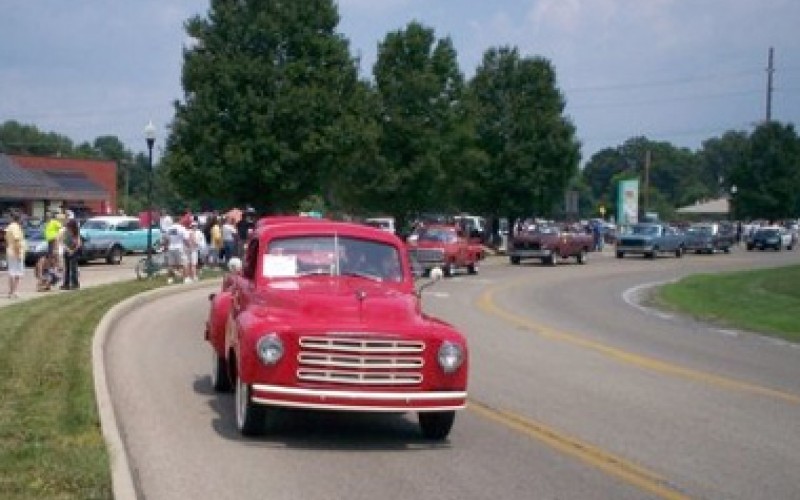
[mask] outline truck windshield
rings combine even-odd
[[[642,235],[657,236],[660,234],[660,230],[659,226],[643,225],[633,225],[631,233],[635,235]]]
[[[454,231],[441,228],[428,228],[422,230],[419,234],[419,241],[437,242],[444,243],[453,243],[457,241],[457,237]]]
[[[395,246],[376,241],[332,235],[330,236],[304,236],[274,239],[270,242],[263,257],[262,273],[265,278],[292,278],[317,275],[340,276],[354,276],[383,281],[399,282],[403,280],[402,264],[399,252]]]

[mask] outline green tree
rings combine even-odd
[[[743,160],[737,164],[731,176],[730,183],[737,186],[737,191],[734,197],[734,210],[736,218],[763,218],[775,221],[800,215],[800,141],[792,124],[782,124],[777,121],[760,125],[751,135],[749,148],[745,151]]]
[[[602,149],[592,157],[581,174],[597,199],[607,201],[606,214],[616,214],[617,183],[621,179],[640,178],[640,211],[657,212],[662,219],[671,219],[676,207],[690,203],[702,198],[707,198],[710,192],[707,186],[701,181],[701,172],[696,155],[686,148],[678,148],[667,142],[652,141],[644,137],[637,137],[626,140],[620,147]]]
[[[729,191],[730,185],[730,179],[732,172],[737,165],[744,161],[749,147],[749,138],[747,132],[731,130],[718,137],[711,138],[703,142],[701,148],[698,152],[699,172],[701,182],[708,189],[707,196],[712,197],[721,195]]]
[[[479,172],[478,178],[483,190],[481,208],[489,213],[504,215],[512,219],[522,214],[552,215],[563,202],[565,189],[577,171],[580,154],[574,126],[564,114],[565,100],[556,85],[556,73],[550,62],[539,57],[521,59],[516,48],[501,48],[488,50],[470,85],[470,95],[476,110],[478,144],[488,157],[486,167]]]
[[[72,156],[74,148],[73,142],[69,138],[52,132],[48,133],[43,132],[33,125],[25,125],[13,120],[9,120],[0,125],[0,153],[39,156]]]
[[[464,81],[457,64],[457,54],[449,38],[437,40],[433,31],[413,21],[405,29],[388,34],[379,46],[377,61],[373,70],[379,102],[382,133],[379,139],[381,166],[373,183],[373,194],[387,210],[401,221],[410,213],[425,211],[450,211],[457,208],[454,198],[460,180],[459,173],[475,152],[470,135],[469,121],[465,119],[465,109],[463,105]]]
[[[179,193],[183,198],[209,200],[218,207],[249,204],[260,210],[271,211],[296,210],[302,200],[313,193],[331,197],[337,189],[334,183],[337,173],[348,168],[370,136],[362,130],[363,120],[347,115],[362,108],[352,100],[363,98],[364,86],[358,79],[355,61],[349,55],[347,41],[334,31],[340,18],[335,3],[330,0],[287,2],[247,0],[236,2],[213,0],[207,17],[196,16],[186,23],[187,32],[197,43],[185,50],[182,79],[184,102],[175,102],[176,115],[172,123],[163,165]]]

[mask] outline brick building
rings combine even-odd
[[[43,217],[46,211],[62,209],[70,209],[79,215],[116,213],[117,207],[117,189],[116,185],[117,165],[115,161],[30,156],[20,155],[0,155],[0,213],[10,208],[20,208],[29,215],[35,217]]]

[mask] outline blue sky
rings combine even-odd
[[[566,112],[576,125],[584,162],[600,149],[619,145],[630,137],[642,135],[697,150],[704,140],[732,129],[749,131],[766,116],[767,58],[769,46],[775,49],[772,119],[797,124],[800,119],[800,1],[790,0],[340,0],[340,31],[351,41],[351,52],[362,57],[362,74],[370,75],[378,43],[388,32],[402,29],[413,19],[433,29],[438,37],[452,38],[464,76],[471,77],[488,47],[516,46],[523,56],[544,56],[556,67],[559,86],[567,100]],[[193,15],[207,13],[208,0],[3,0],[0,21],[0,122],[12,119],[70,137],[75,142],[90,141],[100,135],[117,135],[133,152],[146,150],[142,129],[151,118],[158,128],[157,147],[162,145],[173,114],[172,101],[183,98],[180,83],[182,46],[188,41],[182,23]]]

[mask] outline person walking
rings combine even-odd
[[[168,284],[172,284],[176,280],[184,279],[188,278],[187,269],[188,260],[186,251],[188,238],[188,231],[183,225],[178,222],[174,222],[168,230],[166,234],[167,240],[167,260],[169,268],[168,273]]]
[[[198,220],[191,220],[188,232],[188,237],[186,241],[187,265],[187,274],[183,282],[189,283],[199,280],[198,269],[200,263],[200,257],[206,247],[206,241],[202,231],[198,227]]]
[[[11,223],[6,227],[5,232],[6,255],[8,267],[8,299],[14,299],[19,297],[18,292],[20,282],[24,274],[24,264],[26,245],[24,234],[20,223],[21,219],[21,215],[17,212],[13,212],[11,216]]]
[[[210,219],[209,224],[210,228],[207,240],[210,242],[209,261],[209,265],[219,265],[222,260],[222,252],[223,244],[222,233],[218,215],[213,215]]]
[[[236,240],[237,236],[236,227],[230,217],[226,217],[221,229],[223,246],[221,257],[221,265],[226,265],[229,259],[235,256],[236,246]]]
[[[255,227],[256,221],[256,211],[251,207],[247,207],[244,214],[236,224],[236,257],[244,258],[247,242]]]
[[[60,288],[63,290],[72,290],[79,289],[80,285],[78,277],[78,261],[80,254],[82,243],[79,227],[77,222],[74,218],[67,221],[66,228],[63,239],[64,251],[64,281]]]
[[[47,221],[44,227],[44,236],[48,248],[47,253],[51,256],[56,256],[58,249],[58,239],[59,231],[61,230],[64,217],[60,212],[51,212]]]

